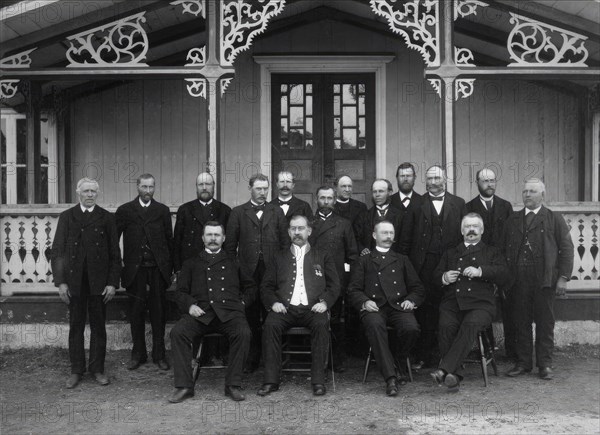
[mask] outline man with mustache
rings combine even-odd
[[[463,199],[446,192],[446,175],[444,169],[436,164],[426,171],[426,187],[427,191],[421,204],[405,215],[402,226],[402,234],[400,242],[401,253],[408,255],[424,286],[426,291],[425,301],[415,313],[421,329],[421,336],[416,346],[417,360],[414,366],[417,369],[425,365],[430,366],[437,364],[437,335],[440,297],[439,282],[433,280],[433,273],[443,254],[446,250],[457,245],[462,240],[461,229],[461,219],[465,213],[465,203]]]
[[[463,242],[445,252],[434,273],[434,280],[442,285],[442,298],[439,311],[439,331],[438,336],[441,358],[439,368],[430,374],[439,385],[444,384],[453,391],[457,391],[462,377],[461,364],[472,348],[478,333],[490,325],[495,314],[496,286],[503,285],[509,275],[509,271],[500,249],[482,242],[485,227],[481,216],[475,213],[469,213],[462,219],[461,226]]]
[[[555,296],[565,296],[566,284],[572,276],[574,249],[568,226],[561,215],[546,208],[543,204],[545,197],[545,184],[539,179],[534,178],[525,181],[522,195],[525,208],[512,214],[507,221],[505,228],[504,251],[512,275],[516,279],[511,289],[511,301],[516,327],[516,343],[517,363],[506,375],[516,377],[531,371],[533,346],[532,323],[536,324],[535,343],[536,364],[540,379],[549,380],[553,378],[552,362],[554,342],[554,312],[553,308]]]
[[[407,257],[391,250],[395,236],[395,227],[390,221],[383,221],[376,224],[372,236],[376,243],[375,249],[368,254],[359,258],[353,265],[348,290],[348,301],[359,311],[362,323],[379,369],[386,383],[386,395],[395,397],[398,393],[398,382],[394,365],[397,360],[401,385],[406,383],[405,361],[419,334],[419,326],[412,311],[422,303],[424,296],[424,288],[415,271]],[[393,326],[397,346],[394,353],[390,351],[387,326]]]
[[[133,346],[130,360],[126,367],[132,371],[147,361],[147,354],[145,338],[145,313],[148,308],[152,332],[152,359],[159,369],[168,370],[169,366],[166,360],[164,339],[166,318],[165,311],[165,290],[169,285],[173,268],[171,257],[173,246],[171,213],[168,207],[154,200],[155,180],[151,174],[142,174],[137,180],[138,195],[134,200],[119,207],[116,212],[116,223],[119,237],[123,234],[123,256],[124,266],[121,277],[121,285],[126,288],[129,299],[129,317]]]
[[[311,382],[314,395],[319,396],[326,394],[325,381],[325,373],[330,334],[327,310],[334,305],[339,295],[339,282],[334,258],[329,251],[312,247],[308,241],[312,229],[306,217],[298,215],[291,218],[288,233],[293,245],[278,254],[268,266],[260,288],[261,301],[269,312],[265,321],[262,342],[265,368],[263,385],[256,394],[265,396],[279,389],[280,376],[282,361],[282,333],[294,326],[308,327],[311,331]]]
[[[248,187],[251,197],[249,201],[232,209],[227,228],[227,238],[224,245],[225,250],[232,256],[236,255],[245,274],[253,277],[256,285],[260,286],[265,272],[266,266],[270,264],[281,249],[288,247],[290,242],[287,233],[287,222],[282,210],[276,205],[266,202],[269,189],[269,180],[264,174],[256,174],[250,178]],[[261,347],[262,320],[266,315],[261,309],[260,301],[251,301],[246,307],[246,314],[252,333],[252,341],[246,371],[252,372],[257,369],[260,361]]]
[[[392,195],[391,200],[391,205],[402,212],[402,215],[420,205],[422,200],[422,196],[413,190],[416,179],[416,173],[414,165],[408,162],[404,162],[397,167],[396,177],[399,191]]]
[[[300,199],[293,195],[295,184],[294,177],[292,173],[288,171],[282,171],[277,174],[277,180],[276,184],[278,193],[278,197],[273,199],[271,203],[281,208],[288,222],[295,215],[301,215],[305,216],[310,220],[312,219],[313,215],[311,207],[308,203]]]
[[[337,193],[336,202],[334,208],[334,212],[340,216],[349,220],[352,225],[361,214],[362,212],[367,210],[367,206],[362,202],[352,198],[353,190],[353,180],[348,176],[341,176],[333,183],[336,188],[336,195]]]
[[[483,220],[485,230],[482,237],[482,241],[487,245],[497,247],[501,249],[504,235],[504,226],[506,221],[513,211],[512,206],[509,202],[495,195],[497,182],[496,175],[493,170],[486,168],[479,170],[476,174],[476,179],[479,195],[466,204],[466,211],[479,214]],[[511,359],[515,359],[515,339],[514,321],[512,318],[512,312],[509,307],[508,295],[505,295],[504,289],[500,289],[498,296],[500,300],[504,333],[504,339],[506,356]],[[493,339],[493,334],[491,325],[486,333]]]
[[[217,332],[225,335],[229,342],[229,357],[225,380],[225,395],[236,401],[243,401],[245,397],[241,390],[243,366],[247,357],[251,338],[251,333],[245,315],[245,306],[255,299],[257,288],[252,278],[244,273],[234,258],[229,256],[221,247],[226,239],[223,226],[217,221],[208,221],[203,230],[204,249],[198,255],[184,262],[178,281],[174,299],[183,315],[171,331],[175,391],[169,399],[170,403],[178,403],[194,395],[194,386],[193,371],[190,362],[193,358],[192,345],[199,338],[208,333]]]

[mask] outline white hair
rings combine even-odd
[[[541,179],[537,178],[530,178],[525,180],[525,185],[528,184],[536,184],[540,185],[543,194],[544,193],[546,192],[546,187],[544,183]]]
[[[99,191],[99,184],[95,179],[87,178],[89,177],[85,177],[81,179],[80,179],[77,184],[76,191],[79,194],[81,191],[81,186],[85,183],[90,183],[95,185],[97,191]]]

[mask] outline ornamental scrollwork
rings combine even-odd
[[[529,66],[534,65],[559,66],[587,66],[585,62],[589,54],[585,46],[586,37],[582,35],[534,20],[514,13],[510,13],[511,17],[510,22],[514,26],[508,37],[507,46],[510,56],[513,61],[509,66]]]
[[[455,64],[462,66],[476,66],[474,62],[474,56],[470,49],[465,48],[461,48],[455,47]]]
[[[207,79],[186,79],[184,80],[189,83],[186,85],[188,92],[191,96],[196,98],[199,97],[206,99],[206,89]]]
[[[221,95],[222,97],[226,91],[227,88],[231,82],[233,78],[231,77],[227,77],[229,78],[224,78],[220,79],[220,83]]]
[[[220,30],[221,40],[220,61],[222,66],[231,66],[239,53],[247,49],[251,46],[253,39],[258,35],[264,32],[271,18],[281,13],[285,5],[285,0],[255,0],[251,2],[240,0],[222,0],[220,10]]]
[[[486,7],[489,5],[483,1],[477,0],[456,0],[454,3],[454,20],[467,17],[471,15],[477,15],[477,7]]]
[[[455,79],[455,100],[458,100],[460,98],[469,98],[473,94],[474,90],[474,85],[475,79]]]
[[[429,82],[438,95],[439,96],[441,97],[441,86],[442,82],[441,79],[428,79]]]
[[[203,0],[175,0],[170,2],[170,4],[176,6],[181,5],[183,9],[183,13],[188,13],[196,16],[201,15],[204,19],[206,12],[206,8]]]
[[[18,89],[18,85],[21,80],[0,80],[0,100],[8,99],[13,98],[16,94]]]
[[[109,66],[113,67],[148,66],[143,61],[146,57],[149,46],[147,34],[142,25],[146,20],[144,11],[126,18],[68,37],[70,45],[66,55],[70,63],[67,67],[86,67]]]
[[[204,46],[199,48],[193,48],[189,50],[186,59],[188,62],[185,66],[204,66],[206,61],[206,47]]]
[[[0,67],[5,69],[18,68],[29,68],[32,62],[30,55],[38,47],[6,57],[0,60]],[[0,80],[0,100],[8,99],[12,98],[16,95],[20,81],[19,79]]]
[[[409,48],[417,50],[422,56],[428,67],[439,66],[440,53],[438,33],[439,34],[439,0],[412,0],[397,4],[397,0],[370,0],[371,7],[375,14],[382,16],[387,19],[391,31],[402,36]],[[393,6],[397,5],[398,9]]]

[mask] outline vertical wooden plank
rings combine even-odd
[[[129,159],[119,164],[119,177],[124,186],[128,186],[129,197],[136,196],[136,188],[135,181],[136,177],[143,173],[144,165],[144,114],[146,110],[144,105],[145,101],[145,90],[144,81],[140,80],[129,84],[128,114],[129,146]]]
[[[155,80],[146,80],[144,83],[144,107],[143,130],[143,166],[136,176],[144,173],[161,174],[161,127],[162,111],[171,110],[171,106],[167,101],[164,108],[162,104],[162,82]]]
[[[108,169],[107,176],[112,177],[112,182],[116,188],[116,200],[117,204],[122,204],[132,199],[137,193],[131,184],[124,181],[123,167],[130,161],[130,151],[129,132],[131,123],[129,117],[129,108],[130,104],[141,104],[139,96],[131,92],[136,87],[131,84],[126,84],[115,88],[115,136],[114,140],[115,154],[115,158]]]
[[[398,55],[396,53],[396,58],[386,66],[386,77],[387,81],[386,86],[387,95],[386,104],[386,138],[383,139],[387,147],[386,152],[387,165],[386,166],[386,172],[389,176],[395,189],[397,188],[397,183],[395,179],[395,168],[405,160],[410,160],[410,140],[403,136],[405,132],[401,129],[402,122],[400,111],[406,112],[405,106],[400,103],[402,96],[402,91],[399,78],[402,70]],[[385,38],[384,45],[387,51],[395,51],[397,46],[390,38]]]
[[[159,175],[160,189],[160,201],[167,204],[179,204],[183,201],[182,192],[182,161],[183,157],[182,138],[182,100],[181,85],[179,81],[170,80],[163,83],[163,101],[169,101],[170,110],[163,109],[162,120],[162,148],[161,153],[162,157],[161,172]]]
[[[544,88],[540,88],[541,92],[541,100],[540,110],[542,134],[541,153],[542,159],[538,160],[543,163],[543,176],[546,186],[546,201],[557,201],[559,197],[559,190],[558,186],[561,181],[558,162],[559,158],[559,149],[558,138],[559,132],[558,125],[559,121],[558,116],[558,96],[556,91]],[[539,176],[534,173],[533,176]]]
[[[577,97],[567,94],[559,94],[559,109],[559,162],[560,172],[559,197],[559,201],[577,201],[579,198],[579,176],[578,172],[579,154],[579,135],[578,128],[580,124]]]
[[[181,194],[182,202],[188,201],[196,197],[196,193],[195,180],[205,159],[206,153],[205,129],[201,127],[206,125],[205,118],[205,103],[203,99],[191,97],[188,93],[185,87],[183,80],[180,86],[181,90],[183,110],[182,117],[182,172],[181,176],[182,184],[182,190]]]
[[[539,90],[536,86],[529,82],[522,81],[518,81],[515,90],[515,116],[516,124],[515,133],[517,144],[514,156],[514,162],[510,168],[515,184],[515,197],[518,198],[518,202],[522,204],[522,193],[523,183],[528,166],[540,164],[539,151],[538,149],[540,125],[538,117]]]
[[[468,99],[461,99],[456,102],[455,107],[455,118],[456,136],[455,140],[456,148],[456,159],[458,166],[457,171],[461,175],[457,177],[456,184],[456,194],[466,199],[471,196],[471,187],[469,181],[469,164],[465,165],[473,160],[472,155],[475,147],[472,141],[472,137],[474,133],[471,129],[471,112],[473,108],[477,108],[481,104],[482,96],[481,87],[476,85],[473,95]]]
[[[516,150],[515,125],[515,110],[514,91],[515,81],[502,81],[498,87],[492,86],[487,91],[489,98],[499,98],[502,104],[502,145],[499,151],[501,157],[498,157],[496,194],[505,199],[512,202],[519,202],[519,198],[515,197],[514,181],[513,181],[509,167],[514,164],[514,158]]]
[[[114,180],[112,169],[115,165],[116,161],[115,142],[116,144],[116,112],[115,88],[110,88],[100,93],[101,103],[101,110],[102,132],[101,136],[102,144],[102,153],[100,161],[103,175],[102,178],[103,201],[106,206],[114,206],[118,203],[117,196],[117,192],[120,186]]]
[[[473,142],[474,147],[481,147],[481,153],[477,153],[473,161],[481,164],[476,167],[476,170],[481,169],[487,165],[494,165],[501,161],[506,153],[503,141],[503,132],[506,128],[503,122],[503,104],[502,100],[504,94],[503,90],[505,85],[505,81],[486,81],[481,88],[481,94],[485,110],[484,138],[485,142],[480,144]],[[472,173],[471,197],[479,193],[475,181],[475,173]],[[476,86],[479,85],[476,80]],[[497,94],[494,89],[498,90]]]
[[[81,162],[81,168],[80,177],[88,177],[97,180],[100,186],[100,193],[98,197],[98,203],[103,206],[107,205],[104,183],[105,177],[103,163],[103,154],[104,154],[102,137],[103,133],[103,119],[102,96],[101,92],[89,95],[89,102],[90,108],[89,117],[84,125],[78,125],[78,128],[84,129],[87,133],[85,144],[75,143],[76,147],[82,146],[87,148],[85,155],[85,160]]]

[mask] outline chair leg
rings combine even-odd
[[[199,376],[200,370],[200,363],[202,354],[204,339],[201,339],[199,345],[197,353],[195,357],[193,371],[193,384],[195,385],[196,382]]]
[[[333,391],[334,392],[336,391],[335,376],[334,366],[333,351],[333,344],[331,340],[330,341],[329,350],[331,366],[332,381]]]
[[[363,378],[362,382],[365,383],[366,381],[370,366],[372,355],[372,349],[370,346],[365,364]]]
[[[481,360],[481,366],[484,379],[484,384],[486,388],[488,385],[488,380],[487,361],[483,340],[481,333],[478,336],[478,341]]]
[[[408,357],[407,356],[406,361],[407,369],[410,382],[413,382],[413,377],[411,365],[410,358]]]

